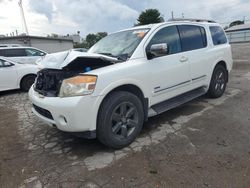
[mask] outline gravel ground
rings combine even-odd
[[[225,95],[219,99],[213,100],[202,97],[170,111],[149,119],[138,139],[129,147],[116,151],[108,149],[95,140],[89,140],[78,138],[66,133],[61,132],[44,124],[31,113],[31,106],[27,94],[17,91],[0,92],[0,187],[6,188],[19,187],[100,187],[171,187],[250,187],[250,106],[250,43],[246,44],[233,44],[234,68]]]

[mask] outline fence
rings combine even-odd
[[[229,41],[230,43],[245,42],[250,42],[250,30],[243,30],[245,31],[240,31],[228,32],[226,33]]]

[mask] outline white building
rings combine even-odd
[[[68,50],[73,48],[73,39],[69,37],[50,37],[30,36],[23,36],[19,35],[21,36],[2,37],[0,37],[0,44],[18,44],[22,46],[29,46],[37,48],[47,52],[50,53],[58,52]]]
[[[247,24],[238,25],[228,28],[227,30],[226,28],[226,33],[230,43],[245,42],[250,42],[250,25],[249,23]]]

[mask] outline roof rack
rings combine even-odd
[[[200,22],[205,22],[212,23],[216,23],[214,20],[200,19],[184,18],[172,18],[174,19],[169,19],[169,21],[185,21]]]

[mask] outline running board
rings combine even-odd
[[[149,110],[149,117],[151,117],[155,115],[159,114],[174,108],[192,100],[196,98],[205,94],[206,92],[205,88],[203,87],[201,87],[196,89],[180,95],[162,102],[152,106]]]

